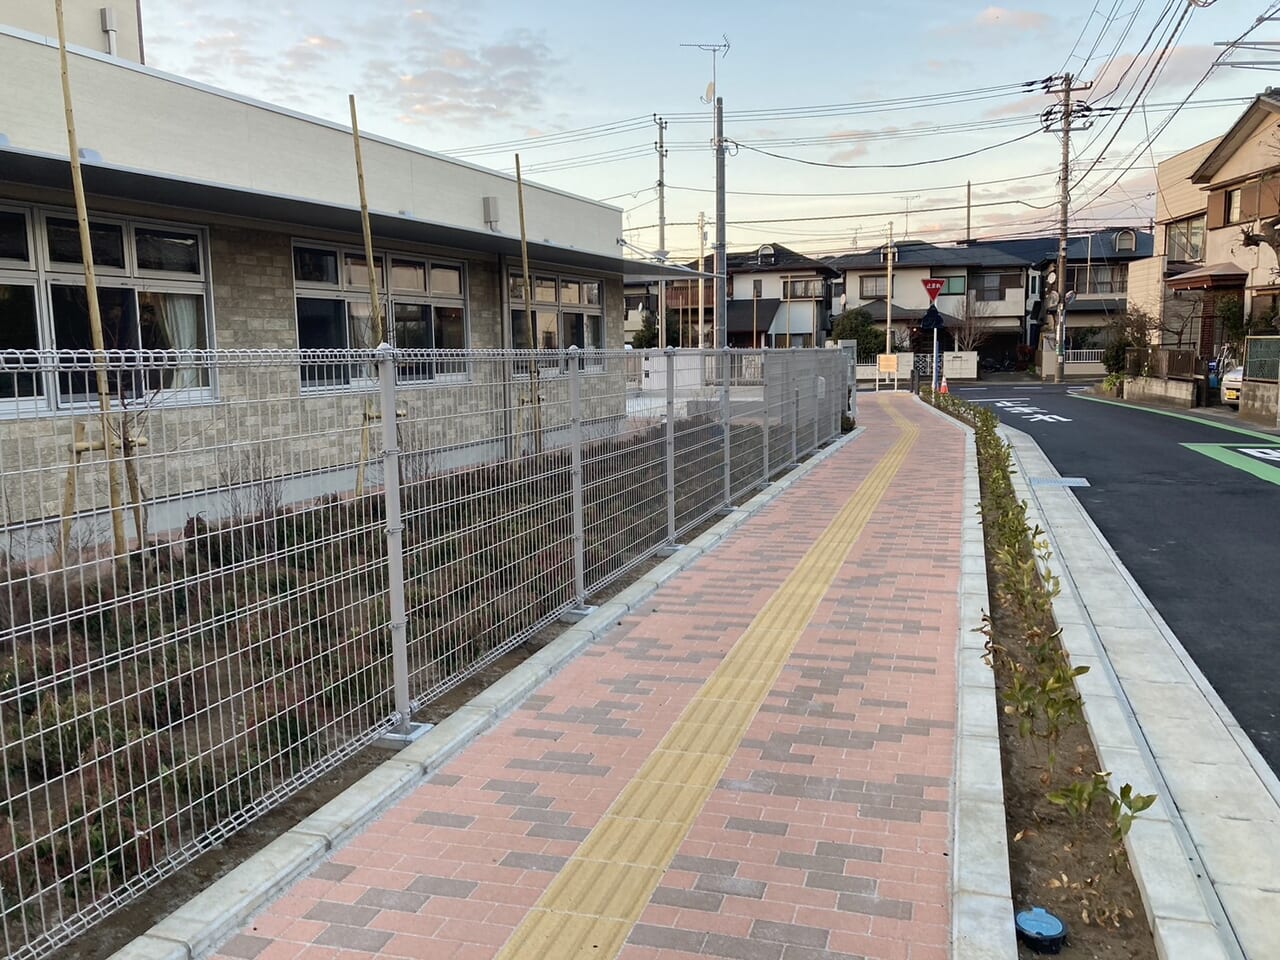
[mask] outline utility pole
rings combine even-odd
[[[1068,224],[1070,189],[1070,135],[1073,117],[1072,93],[1090,90],[1092,83],[1073,85],[1073,74],[1067,73],[1060,78],[1058,85],[1047,89],[1048,93],[1060,93],[1063,97],[1061,111],[1062,154],[1060,176],[1060,207],[1059,244],[1057,264],[1057,287],[1058,297],[1056,321],[1056,360],[1054,382],[1061,383],[1065,375],[1065,357],[1064,346],[1066,331],[1066,314],[1068,299],[1066,268],[1067,264]]]
[[[893,238],[893,224],[891,221],[888,226],[886,312],[886,329],[885,354],[892,353],[892,308],[894,251]]]
[[[658,155],[659,169],[657,185],[658,193],[658,213],[659,247],[655,254],[665,264],[668,254],[665,241],[665,159],[667,154],[664,143],[664,134],[667,124],[665,120],[655,115],[654,120],[658,127],[658,140],[656,146]],[[667,328],[666,287],[665,277],[660,277],[659,282],[658,313],[659,348],[664,348],[668,345]]]
[[[967,181],[966,186],[966,240],[972,240],[971,223],[971,181]]]
[[[698,220],[699,243],[698,276],[698,347],[704,346],[704,317],[705,283],[704,277],[705,269],[705,215],[700,210]]]
[[[715,297],[713,317],[714,328],[712,346],[723,347],[727,344],[727,277],[725,243],[725,198],[723,112],[723,100],[717,95],[716,58],[726,56],[731,46],[727,35],[722,35],[722,43],[687,43],[680,46],[696,48],[712,55],[712,79],[701,102],[713,105],[713,148],[715,152],[716,198],[716,226],[714,283]],[[699,328],[701,333],[702,316],[700,292]],[[702,237],[702,215],[700,214],[699,232]],[[705,269],[700,255],[699,270]]]
[[[726,232],[725,143],[723,125],[723,98],[716,96],[715,142],[716,158],[716,216],[715,257],[715,305],[714,318],[716,338],[715,345],[719,350],[727,347],[727,265]]]

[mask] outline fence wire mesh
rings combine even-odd
[[[686,532],[838,434],[846,395],[846,360],[839,351],[388,351],[382,352],[0,353],[0,924],[7,956],[32,959],[48,953],[399,723],[406,712],[439,696]],[[403,611],[402,672],[396,672],[394,612]],[[388,510],[403,510],[394,540]],[[409,704],[396,700],[407,679]]]

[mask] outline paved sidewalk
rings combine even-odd
[[[950,956],[951,801],[954,772],[962,522],[966,432],[905,395],[859,398],[860,437],[831,455],[658,592],[499,722],[223,944],[218,956],[251,960],[375,956],[460,960],[593,957],[601,960],[711,956],[747,960],[943,960]]]

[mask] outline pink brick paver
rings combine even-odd
[[[218,956],[246,960],[379,956],[460,960],[493,958],[721,660],[901,432],[885,405],[917,424],[920,435],[807,626],[788,661],[618,955],[622,960],[716,956],[746,960],[938,960],[949,955],[949,841],[956,705],[961,536],[965,433],[912,398],[898,395],[861,399],[858,418],[866,433],[837,451],[661,589],[608,635],[537,690],[522,706],[473,743],[223,945]]]

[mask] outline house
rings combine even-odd
[[[1056,287],[1063,292],[1075,292],[1066,314],[1067,346],[1082,348],[1093,345],[1093,340],[1081,335],[1086,331],[1104,328],[1126,312],[1130,263],[1150,257],[1153,249],[1153,233],[1126,226],[1117,226],[1068,237],[1066,253],[1066,277]],[[1026,318],[1027,343],[1036,344],[1041,330],[1052,333],[1056,313],[1047,307],[1043,295],[1049,273],[1056,272],[1060,238],[1053,235],[1031,239],[972,241],[967,245],[999,250],[1023,260],[1030,265]]]
[[[1197,349],[1202,356],[1213,356],[1221,348],[1221,328],[1214,322],[1217,295],[1208,282],[1198,285],[1193,281],[1175,288],[1168,284],[1172,279],[1198,271],[1206,265],[1206,198],[1203,190],[1191,182],[1191,176],[1222,139],[1217,137],[1163,160],[1157,167],[1157,210],[1151,258],[1129,263],[1129,304],[1159,321],[1152,338],[1166,346]]]
[[[621,257],[621,209],[534,184],[524,184],[532,309],[526,318],[516,184],[512,177],[381,137],[361,134],[374,263],[366,258],[350,129],[151,69],[125,56],[137,47],[109,37],[118,55],[83,46],[69,49],[69,72],[107,349],[370,350],[379,340],[414,348],[622,348],[623,280],[630,275],[653,276],[664,269]],[[73,194],[57,44],[40,15],[25,27],[0,26],[0,83],[11,106],[0,120],[0,350],[64,351],[93,345]],[[164,437],[166,419],[218,424],[219,404],[240,402],[271,385],[272,396],[290,401],[289,417],[323,416],[360,422],[369,384],[367,368],[354,364],[295,364],[291,376],[256,380],[218,370],[206,359],[159,385],[152,433]],[[97,398],[89,375],[45,372],[0,374],[0,449],[23,441],[30,463],[66,463],[72,424]],[[490,441],[513,428],[502,416],[473,411],[463,395],[477,377],[499,377],[496,366],[422,364],[402,396],[407,417],[433,417],[438,410],[465,409],[475,416],[437,417],[435,443]],[[84,0],[72,0],[67,16],[85,42],[100,46],[96,6],[86,27]],[[511,377],[494,382],[492,411],[519,409]],[[380,332],[371,323],[370,275],[376,275],[388,321]],[[57,515],[58,499],[31,493],[23,501],[33,517]],[[341,452],[319,451],[305,469],[338,469]],[[567,387],[548,373],[544,390],[549,410]],[[105,497],[100,484],[85,482],[90,507]],[[5,16],[38,5],[5,3]]]
[[[1018,344],[1023,343],[1028,260],[988,245],[942,246],[920,241],[904,241],[894,245],[892,312],[888,292],[888,260],[886,246],[831,259],[828,264],[839,273],[837,300],[840,309],[862,308],[882,327],[889,318],[898,341],[905,341],[910,330],[917,327],[930,301],[921,280],[932,278],[945,280],[936,302],[957,349],[976,350],[989,357],[1012,356]]]
[[[1204,266],[1184,272],[1166,281],[1175,294],[1204,291],[1200,341],[1202,356],[1209,353],[1205,346],[1226,340],[1216,308],[1225,298],[1234,297],[1242,304],[1244,315],[1270,332],[1280,304],[1280,277],[1275,250],[1262,239],[1280,213],[1280,90],[1269,88],[1255,99],[1190,174],[1190,183],[1199,187],[1204,201]]]
[[[830,330],[831,285],[838,272],[822,261],[803,255],[775,242],[744,252],[731,252],[726,255],[727,295],[727,345],[733,348],[822,346]],[[684,277],[667,283],[665,293],[668,316],[678,323],[680,346],[714,346],[715,340],[713,325],[715,297],[714,259],[709,254],[703,258],[701,292],[696,275],[698,260],[687,262]],[[659,311],[657,281],[629,283],[625,290],[628,336],[639,329],[646,313],[656,316]]]

